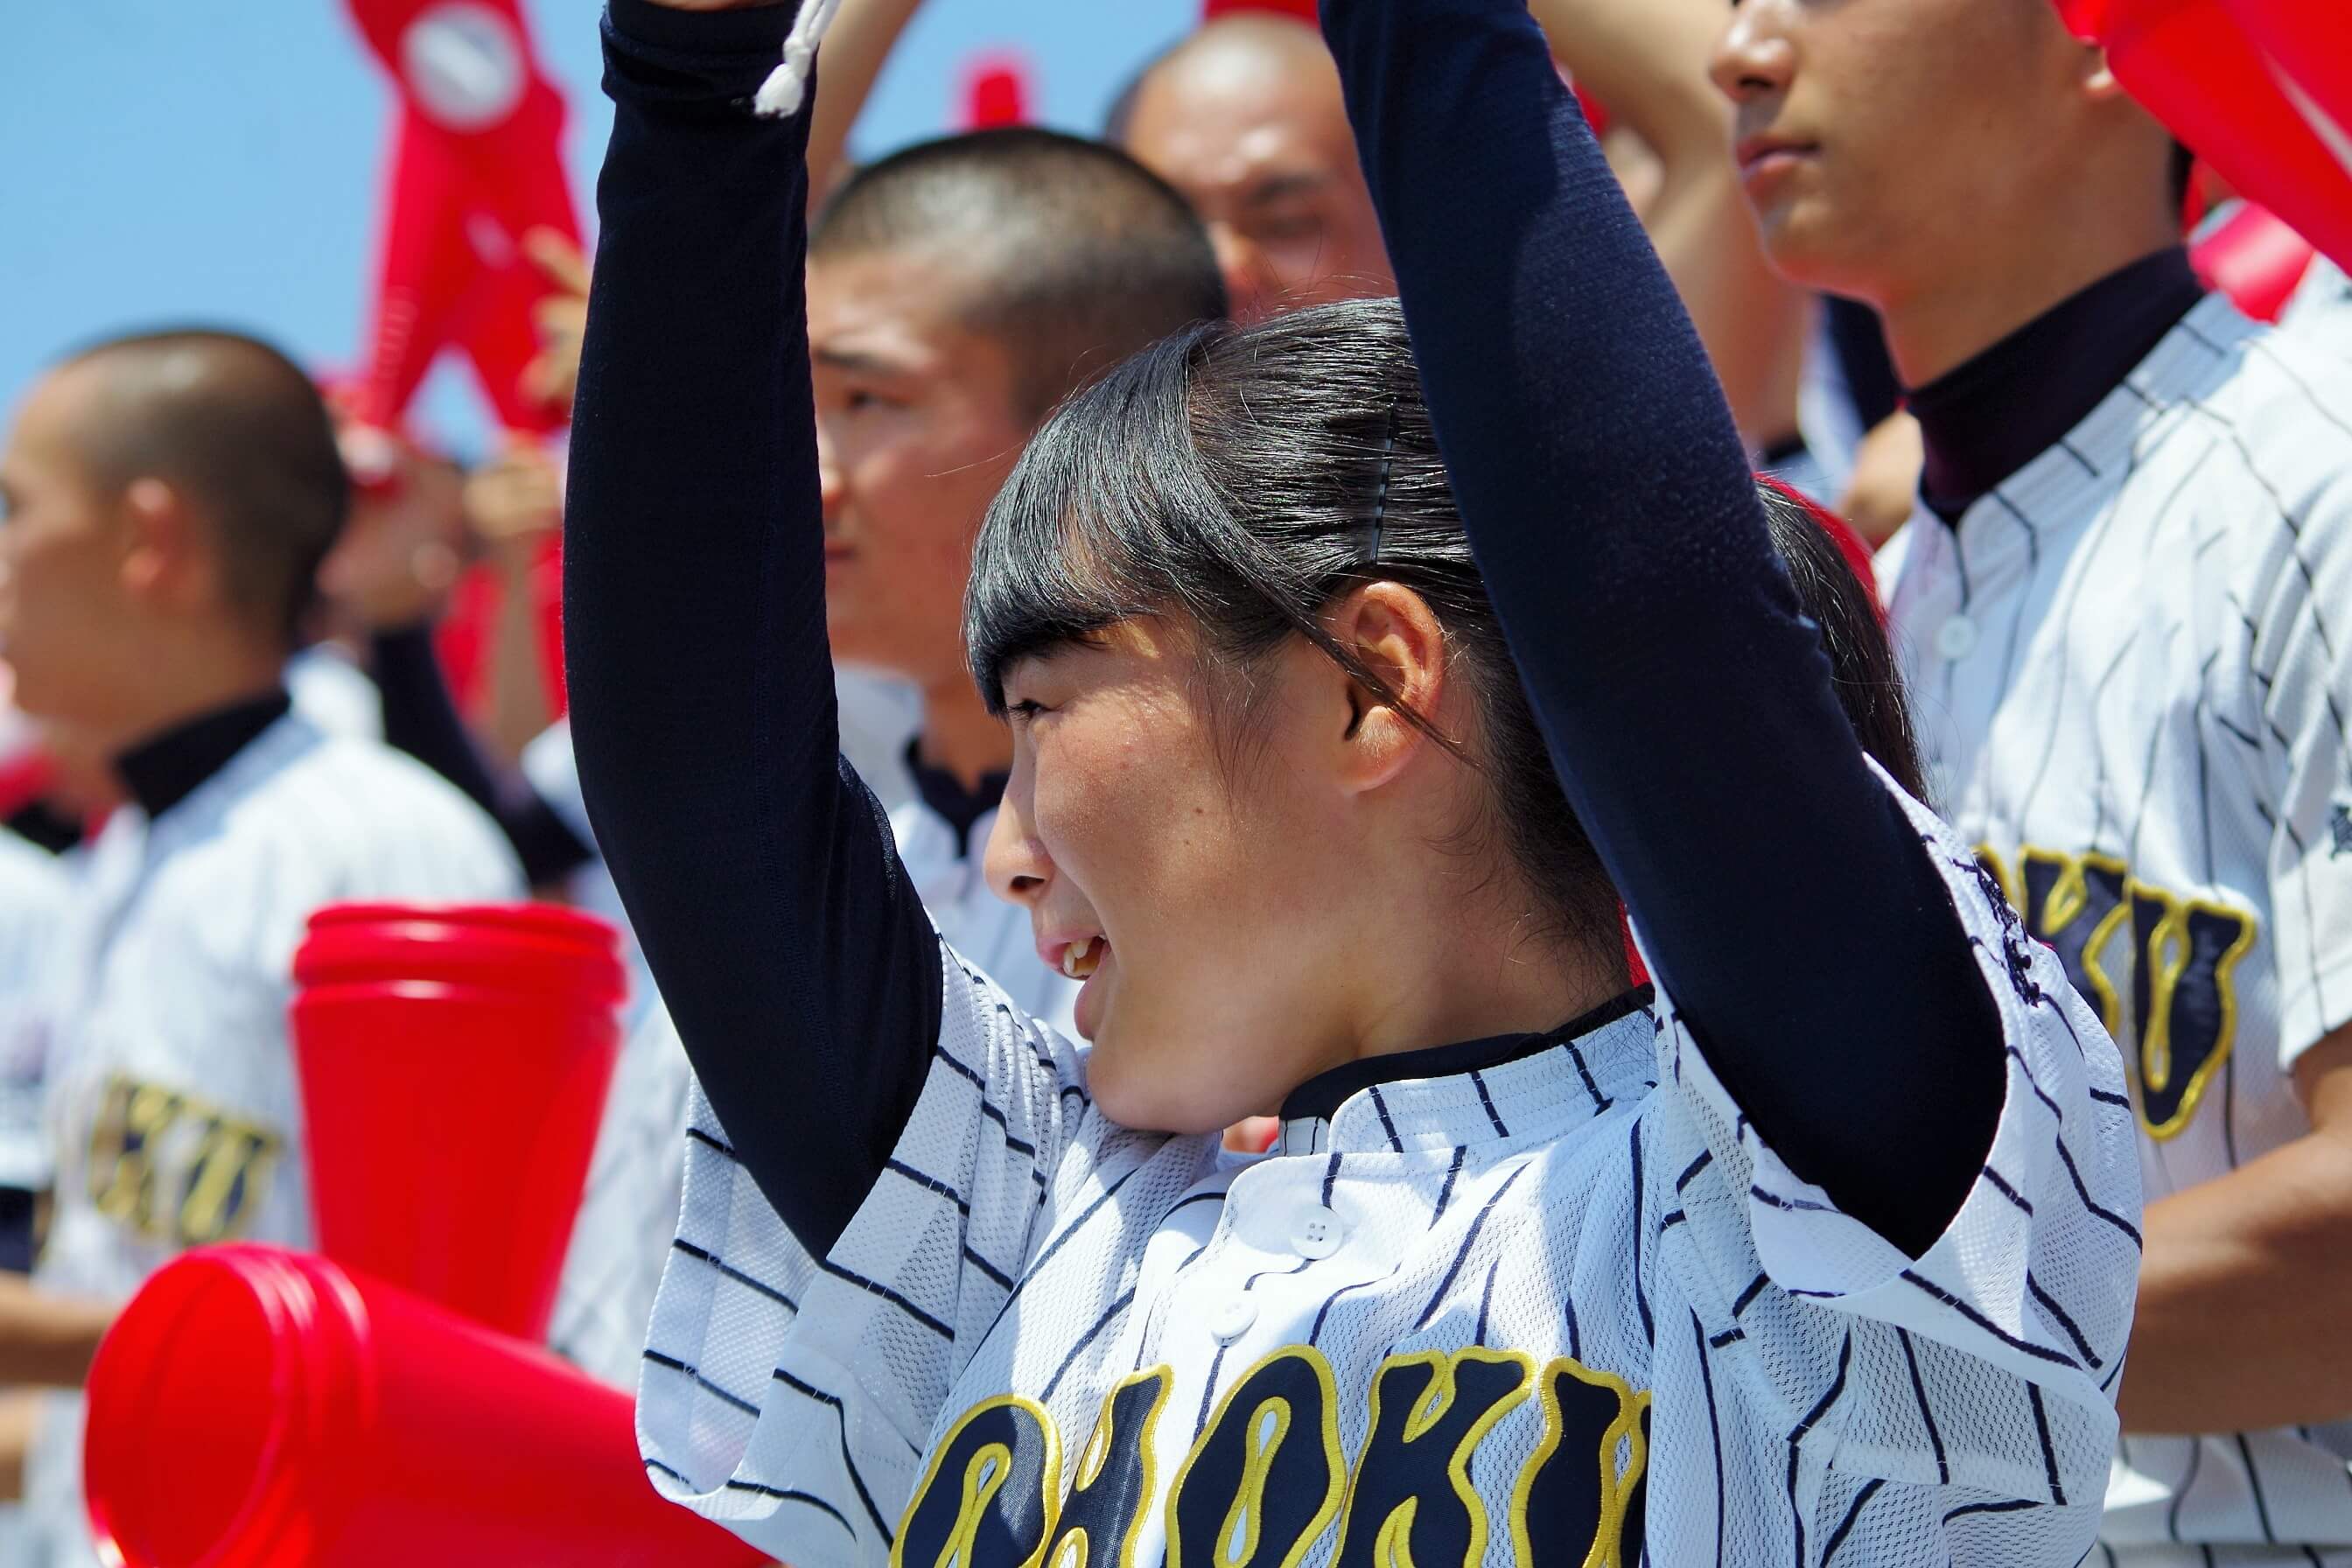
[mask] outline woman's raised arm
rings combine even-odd
[[[1323,0],[1322,15],[1383,229],[1443,454],[1470,536],[1567,794],[1631,910],[1657,970],[1728,1089],[1788,1165],[1889,1239],[1916,1252],[1938,1236],[1969,1192],[1998,1121],[2006,1078],[1999,1022],[1944,886],[1895,798],[1874,775],[1834,696],[1827,657],[1774,553],[1741,444],[1696,335],[1520,0]]]
[[[579,770],[596,832],[681,1038],[737,1154],[805,1247],[825,1252],[873,1184],[919,1091],[941,1006],[938,939],[898,862],[885,815],[837,754],[803,294],[806,118],[756,120],[749,106],[794,17],[790,5],[693,14],[641,0],[612,0],[605,23],[606,85],[617,110],[598,194],[601,230],[574,418],[565,563],[566,646]]]

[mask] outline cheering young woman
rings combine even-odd
[[[803,117],[754,115],[790,13],[611,0],[607,80],[618,104],[573,453],[568,595],[577,747],[599,834],[708,1094],[640,1401],[648,1466],[667,1490],[798,1563],[1799,1563],[2074,1564],[2093,1541],[2137,1258],[2136,1151],[2115,1050],[1963,847],[1895,784],[1908,769],[1882,639],[1843,574],[1789,571],[1699,344],[1518,0],[1326,0],[1323,12],[1403,297],[1188,332],[1124,364],[1068,402],[1028,447],[978,538],[966,622],[975,678],[1013,725],[1016,757],[987,871],[1032,911],[1042,955],[1086,982],[1076,1045],[1025,1018],[932,933],[863,786],[836,759],[823,611],[824,525],[801,304]],[[1265,1159],[1222,1154],[1218,1129],[1278,1107],[1282,1135]],[[1621,902],[1659,984],[1629,986]]]

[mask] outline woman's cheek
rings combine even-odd
[[[1144,830],[1131,814],[1127,773],[1116,752],[1107,759],[1101,748],[1088,745],[1084,736],[1054,737],[1039,747],[1035,777],[1035,823],[1039,835],[1058,862],[1068,857],[1082,861],[1088,858],[1105,838]]]

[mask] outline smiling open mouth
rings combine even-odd
[[[1091,937],[1071,943],[1063,950],[1060,964],[1061,972],[1066,977],[1083,980],[1094,973],[1108,946],[1107,937]]]

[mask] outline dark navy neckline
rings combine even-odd
[[[981,819],[1000,805],[1010,774],[1005,772],[988,772],[971,789],[967,789],[952,772],[926,763],[919,754],[919,739],[908,741],[904,758],[920,799],[953,830],[959,858],[971,854],[971,834]]]
[[[1282,1121],[1330,1120],[1349,1098],[1373,1086],[1404,1080],[1436,1079],[1491,1068],[1528,1057],[1591,1033],[1651,1005],[1654,988],[1643,984],[1547,1032],[1503,1035],[1360,1058],[1326,1070],[1296,1088],[1286,1099],[1280,1112]]]
[[[1944,374],[1910,393],[1907,405],[1920,423],[1925,453],[1920,498],[1948,524],[2037,456],[2056,446],[2108,395],[2205,295],[2184,249],[2177,246],[2158,251],[2093,283]]]
[[[133,801],[152,821],[180,803],[227,764],[239,752],[290,710],[290,700],[285,689],[276,687],[265,694],[216,708],[172,727],[118,755],[114,768]]]

